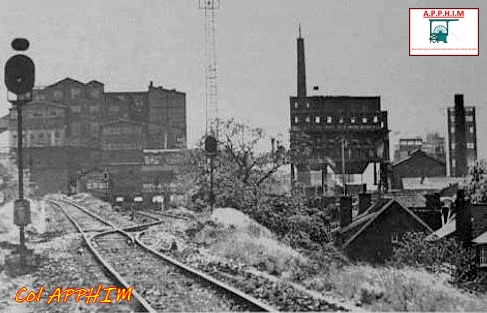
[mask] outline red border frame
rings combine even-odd
[[[478,51],[477,55],[467,54],[445,54],[437,55],[431,54],[423,55],[417,54],[411,55],[410,38],[411,35],[410,32],[411,25],[410,20],[410,14],[412,9],[429,10],[440,8],[440,7],[436,7],[438,8],[409,8],[408,15],[408,52],[409,56],[479,56],[480,52],[480,17],[479,8],[453,8],[441,7],[443,9],[451,9],[464,10],[468,9],[470,10],[475,9],[477,10],[478,20],[478,47],[477,51]]]

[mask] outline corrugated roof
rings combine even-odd
[[[403,189],[408,190],[434,190],[439,191],[452,185],[462,183],[465,181],[465,178],[457,177],[406,177],[402,179]]]

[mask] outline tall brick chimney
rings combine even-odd
[[[364,212],[370,207],[371,203],[371,194],[369,193],[360,193],[359,196],[358,202],[359,210],[358,214],[362,214]]]
[[[340,197],[340,227],[344,227],[348,225],[352,222],[352,197],[347,196],[344,196]]]
[[[301,25],[299,25],[299,36],[297,39],[297,97],[305,97],[307,96],[306,85],[306,78],[305,61],[304,40],[301,36]]]
[[[454,128],[454,137],[455,149],[453,154],[455,161],[455,167],[453,171],[454,175],[453,176],[459,177],[463,177],[467,175],[467,164],[466,141],[465,112],[464,103],[464,99],[462,94],[455,94],[455,100],[454,113],[455,117]]]
[[[456,229],[457,237],[459,241],[467,244],[471,242],[472,238],[472,220],[471,207],[469,201],[465,200],[465,195],[463,190],[458,190],[457,192],[455,204],[455,209],[456,217],[455,215]]]

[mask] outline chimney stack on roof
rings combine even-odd
[[[301,26],[299,23],[299,36],[297,40],[297,97],[305,97],[307,96],[306,87],[306,78],[305,61],[304,40],[301,36]]]
[[[352,222],[352,197],[346,196],[342,196],[339,201],[340,205],[340,227],[344,227],[348,225]]]
[[[466,243],[470,243],[472,239],[472,217],[470,204],[465,197],[464,190],[459,189],[457,193],[455,204],[455,213],[456,229],[457,237],[460,242]]]
[[[358,214],[361,214],[365,212],[371,205],[371,194],[369,193],[360,193],[359,196],[358,202],[359,210]]]

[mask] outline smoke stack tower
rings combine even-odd
[[[467,164],[466,137],[465,114],[464,99],[462,94],[455,94],[454,99],[455,103],[454,110],[455,119],[454,128],[454,138],[455,148],[454,152],[455,160],[455,167],[453,170],[454,176],[459,177],[463,177],[467,175],[467,171],[468,169]]]
[[[299,23],[299,36],[297,39],[297,97],[307,97],[306,86],[306,78],[305,61],[304,40],[301,35],[301,26]]]

